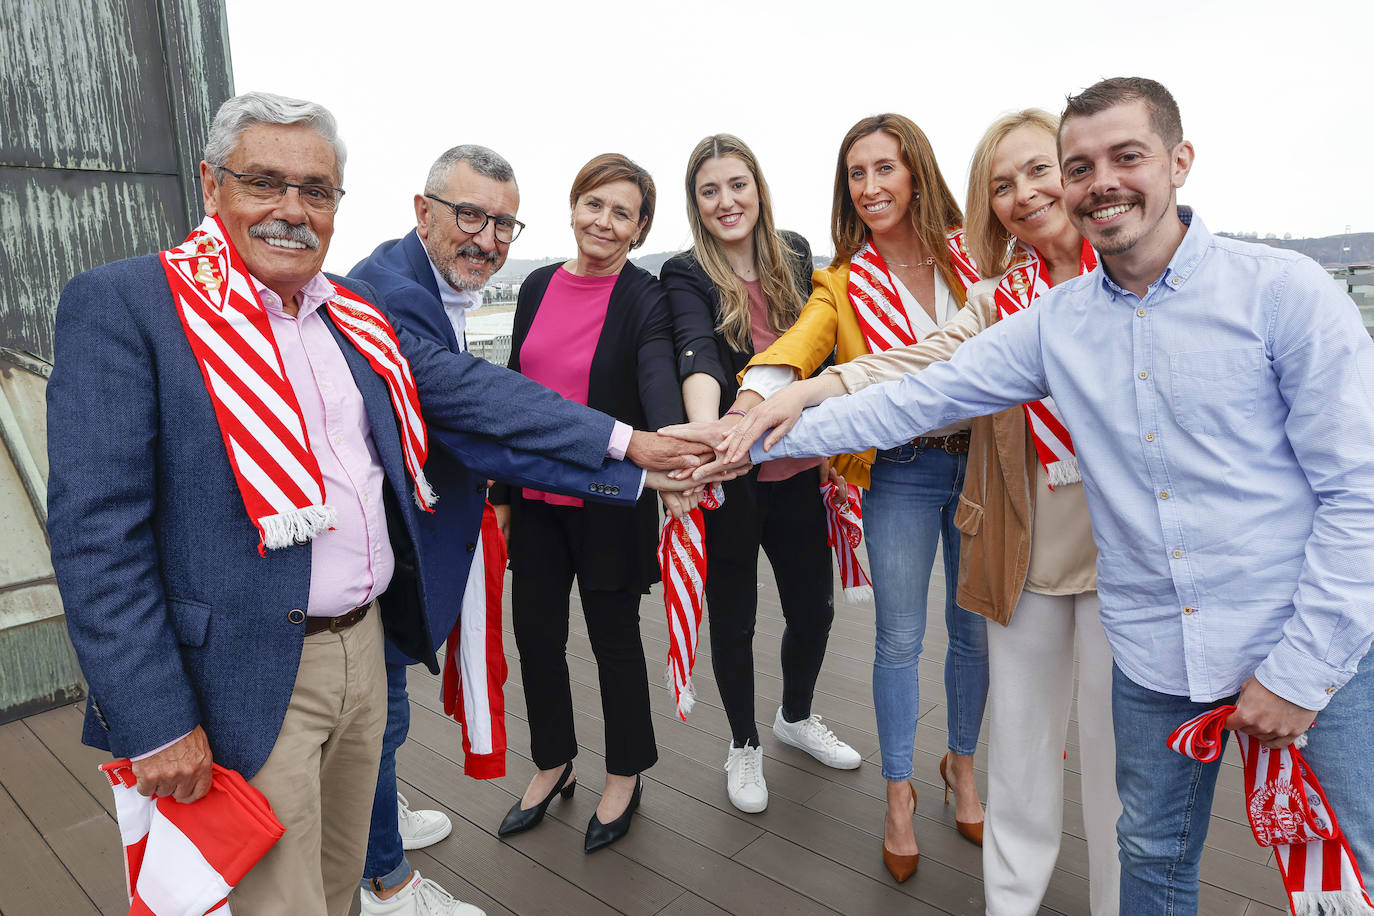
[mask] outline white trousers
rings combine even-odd
[[[1119,870],[1115,826],[1122,809],[1115,787],[1111,686],[1112,657],[1100,619],[1096,591],[1055,597],[1024,590],[1008,627],[989,624],[989,771],[983,855],[986,906],[989,916],[1018,916],[1037,912],[1050,881],[1060,847],[1063,805],[1064,752],[1073,687],[1075,638],[1080,664],[1078,708],[1084,823],[1089,856],[1090,905],[1092,916],[1116,916],[1119,909]]]

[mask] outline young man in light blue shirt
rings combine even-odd
[[[1199,865],[1219,763],[1197,764],[1166,747],[1168,734],[1186,720],[1225,701],[1238,704],[1227,725],[1273,747],[1285,747],[1314,724],[1306,754],[1365,874],[1374,874],[1374,800],[1365,771],[1374,718],[1374,575],[1374,347],[1352,303],[1313,261],[1291,252],[1214,237],[1176,197],[1194,162],[1173,98],[1154,80],[1104,80],[1069,100],[1059,135],[1065,206],[1073,223],[1100,253],[1100,269],[1056,287],[1037,302],[965,343],[948,363],[812,407],[792,425],[797,409],[845,391],[834,375],[798,383],[751,411],[722,446],[724,462],[767,459],[891,447],[944,424],[1052,395],[1067,421],[1080,460],[1097,543],[1101,614],[1113,650],[1118,789],[1125,809],[1119,825],[1123,914],[1196,913]]]

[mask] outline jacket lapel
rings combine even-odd
[[[1030,497],[1035,485],[1035,464],[1037,460],[1029,444],[1023,407],[1017,407],[995,413],[992,418],[997,454],[1003,480],[1006,482],[1009,501],[1022,526],[1029,530],[1031,523],[1031,510]],[[1024,486],[1018,486],[1017,481],[1025,476],[1029,477]],[[1031,454],[1028,462],[1026,454],[1029,449]]]

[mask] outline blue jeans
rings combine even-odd
[[[1113,711],[1117,750],[1117,784],[1124,811],[1118,823],[1121,869],[1121,916],[1180,916],[1197,913],[1199,864],[1207,831],[1220,760],[1205,765],[1168,749],[1167,738],[1178,725],[1199,714],[1231,700],[1195,704],[1186,697],[1157,693],[1136,684],[1113,666]],[[1317,775],[1360,868],[1367,875],[1374,871],[1374,793],[1368,789],[1367,757],[1374,714],[1374,655],[1366,655],[1356,674],[1319,714],[1303,754]]]
[[[362,887],[372,887],[371,879],[376,878],[384,888],[394,887],[409,875],[412,868],[405,856],[398,824],[396,764],[395,753],[407,738],[410,714],[406,684],[406,667],[388,662],[386,666],[387,686],[387,719],[383,739],[376,791],[374,797]]]
[[[948,747],[954,754],[973,755],[986,703],[989,677],[985,618],[958,607],[955,600],[960,535],[952,523],[964,477],[967,456],[907,445],[879,452],[862,509],[876,604],[876,627],[873,691],[884,779],[902,781],[911,777],[916,723],[919,712],[918,660],[923,646],[929,581],[938,539],[942,541],[946,582],[945,615],[948,637],[945,671]]]

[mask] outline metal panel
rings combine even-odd
[[[176,173],[178,165],[173,144],[167,81],[159,62],[163,57],[157,0],[5,0],[6,27],[0,31],[0,81],[8,100],[0,110],[0,164],[81,169]]]
[[[51,359],[53,323],[60,286],[77,273],[112,260],[154,252],[180,240],[187,231],[180,226],[183,212],[180,181],[176,175],[153,176],[104,172],[68,171],[0,167],[0,237],[6,240],[0,252],[0,344]]]

